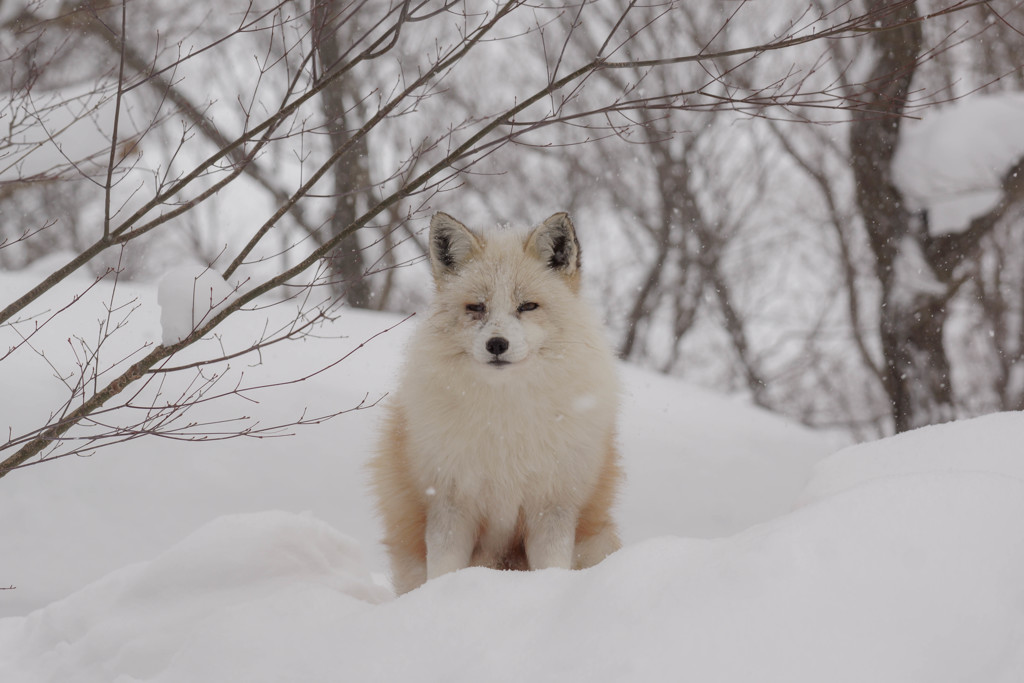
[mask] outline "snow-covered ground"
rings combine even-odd
[[[627,680],[1016,682],[1024,679],[1024,414],[1003,414],[927,429],[830,454],[833,441],[738,401],[625,366],[621,440],[628,480],[619,508],[626,546],[590,571],[516,573],[471,569],[443,577],[397,600],[382,583],[386,569],[363,473],[380,411],[372,408],[298,430],[296,437],[193,444],[151,438],[11,473],[0,481],[0,581],[0,627],[0,681],[421,681],[622,681]],[[254,413],[289,420],[306,405],[312,413],[340,410],[386,392],[396,372],[410,323],[373,339],[344,363],[303,383],[263,393]],[[279,379],[331,360],[397,321],[387,316],[343,311],[331,336],[266,349],[262,365],[244,368],[250,381]],[[60,395],[29,353],[17,363],[0,363],[0,428],[23,426]],[[126,347],[162,338],[155,287],[125,288],[142,303],[118,341]],[[67,318],[79,332],[95,327],[96,311],[83,302]],[[242,315],[224,331],[225,342],[260,324]],[[26,279],[0,273],[0,292],[23,290]]]

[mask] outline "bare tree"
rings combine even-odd
[[[106,263],[97,274],[116,283],[141,240],[157,239],[208,204],[262,214],[262,219],[226,237],[217,272],[198,275],[191,293],[199,310],[185,334],[165,336],[163,343],[112,355],[106,345],[130,319],[134,304],[111,302],[95,342],[81,338],[74,367],[53,369],[68,397],[37,425],[13,425],[1,446],[0,477],[14,469],[147,434],[189,439],[253,435],[253,426],[193,425],[183,418],[192,406],[254,390],[210,370],[227,360],[301,338],[339,310],[331,258],[365,228],[389,229],[429,210],[434,197],[511,147],[549,145],[557,132],[585,131],[563,143],[648,129],[661,112],[728,110],[755,116],[813,108],[858,109],[888,76],[877,72],[857,88],[815,83],[792,63],[764,68],[755,87],[735,85],[712,65],[728,57],[750,60],[824,41],[902,34],[921,19],[912,14],[893,16],[885,6],[842,17],[803,8],[768,31],[750,27],[744,44],[719,51],[647,40],[678,7],[667,1],[645,21],[633,21],[638,7],[631,2],[609,17],[600,3],[583,3],[546,9],[521,2],[361,2],[306,5],[284,2],[220,6],[180,35],[170,37],[147,27],[148,3],[123,1],[109,5],[31,5],[8,27],[6,60],[24,64],[27,75],[11,81],[7,94],[21,122],[7,140],[5,188],[36,182],[79,182],[90,196],[82,243],[66,262],[3,305],[0,321],[10,342],[0,362],[17,362],[23,354],[44,353],[34,341],[78,299],[57,308],[41,306],[42,298],[88,264]],[[72,97],[61,84],[57,66],[73,62],[78,44],[61,40],[63,26],[94,25],[112,59],[90,73],[85,95]],[[199,344],[232,315],[269,305],[286,306],[289,315],[250,344],[231,349]],[[55,124],[59,113],[74,123],[93,120],[104,146],[71,153]],[[447,89],[475,82],[482,71],[494,81],[473,110],[448,108]],[[44,211],[2,248],[29,244],[55,220]],[[499,71],[526,53],[545,56],[539,70],[519,62],[515,79],[497,83]],[[236,84],[231,98],[203,100],[203,77]],[[685,69],[708,75],[689,87],[658,75]],[[373,139],[380,170],[368,174],[357,160]],[[364,275],[410,258],[402,256],[362,263]],[[37,170],[28,162],[45,151],[58,160]],[[41,64],[29,53],[43,46],[54,55]],[[612,72],[644,76],[640,79],[596,78]],[[939,12],[955,12],[969,3],[949,1]],[[712,284],[718,261],[701,263]],[[592,18],[599,38],[582,40]],[[68,105],[83,97],[93,103],[83,111]],[[552,36],[563,15],[574,19]],[[184,14],[207,11],[182,3]],[[735,20],[735,13],[721,16],[723,28]],[[168,400],[170,378],[180,378]],[[32,73],[49,63],[53,73]]]
[[[899,25],[899,31],[885,31],[864,42],[830,41],[825,51],[802,62],[815,64],[816,77],[862,95],[855,114],[810,112],[818,127],[768,112],[758,129],[769,136],[762,153],[781,159],[771,173],[793,177],[789,186],[764,195],[758,213],[784,208],[783,221],[804,225],[786,247],[792,252],[814,248],[813,265],[805,265],[800,287],[812,286],[819,300],[801,311],[791,302],[790,342],[772,350],[761,333],[750,346],[767,388],[758,401],[815,425],[842,426],[861,439],[955,417],[1015,407],[1020,388],[1016,323],[1023,311],[1017,306],[1015,257],[1019,230],[1019,199],[1013,188],[1017,168],[1010,168],[1003,180],[1000,203],[968,224],[939,230],[904,196],[891,168],[907,116],[927,115],[977,90],[1011,87],[1020,67],[1013,44],[1023,39],[1013,28],[1023,15],[1019,2],[984,3],[918,22],[917,3],[871,3],[858,10],[876,12],[881,25]],[[730,282],[741,297],[751,288],[770,289],[762,276],[745,282],[733,276]],[[852,4],[816,2],[819,12],[856,10]],[[748,326],[759,312],[748,304],[737,309]],[[764,256],[777,265],[785,255],[778,252]],[[815,271],[821,274],[819,283],[806,276]],[[988,31],[999,25],[998,40]]]
[[[898,30],[875,33],[873,40],[875,62],[870,78],[880,85],[864,102],[862,113],[850,128],[850,144],[857,189],[857,201],[875,260],[875,272],[881,287],[879,331],[884,362],[883,384],[891,402],[895,430],[900,431],[953,418],[956,414],[951,367],[944,336],[950,302],[965,281],[964,267],[977,257],[981,242],[1014,204],[1024,198],[1024,158],[1003,179],[1003,197],[994,209],[976,218],[962,231],[934,235],[928,228],[927,215],[913,215],[893,177],[893,158],[897,145],[902,115],[910,97],[913,75],[925,52],[915,3],[874,2],[870,9],[884,12],[883,26],[901,26]]]
[[[368,162],[370,152],[367,135],[354,142],[350,142],[351,135],[359,128],[354,122],[366,116],[361,110],[360,97],[351,77],[336,80],[322,90],[321,99],[332,149],[349,148],[333,166],[333,205],[327,235],[338,234],[356,219],[362,209],[360,200],[370,186]],[[348,41],[346,37],[350,31],[359,31],[359,27],[344,21],[346,13],[351,10],[348,4],[334,0],[320,0],[314,4],[312,15],[313,26],[312,39],[320,66],[326,73],[344,59]],[[338,280],[336,286],[352,306],[367,307],[370,301],[370,288],[365,276],[366,267],[357,233],[352,233],[342,240],[329,258],[332,269]]]

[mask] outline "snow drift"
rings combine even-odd
[[[1024,414],[1003,414],[925,429],[834,453],[824,438],[743,403],[625,366],[621,445],[628,477],[619,512],[626,547],[592,570],[519,573],[471,569],[440,578],[397,600],[383,583],[383,559],[361,469],[372,447],[375,410],[352,413],[284,440],[234,441],[187,446],[162,440],[127,443],[96,455],[20,470],[0,483],[0,584],[18,587],[1,593],[0,680],[20,683],[387,680],[505,681],[652,680],[831,682],[842,681],[1013,682],[1024,680],[1024,463],[1019,447]],[[264,394],[260,408],[270,415],[305,405],[345,406],[388,388],[408,329],[405,325],[361,349],[355,359],[299,385]],[[338,355],[395,321],[383,316],[349,312],[336,323],[348,338],[326,335],[295,348],[272,347],[250,375],[298,372],[312,358]],[[19,421],[47,397],[36,368],[26,363],[2,368],[1,382],[33,387],[26,401],[0,396],[0,416]],[[160,337],[154,291],[139,287],[139,334]],[[248,334],[233,321],[221,334]]]
[[[398,600],[372,581],[356,544],[313,517],[277,511],[217,519],[149,562],[128,567],[29,616],[0,621],[3,680],[34,681],[374,680],[531,681],[597,680],[806,681],[1018,681],[1024,672],[1024,565],[1024,486],[1011,442],[1024,426],[1024,416],[998,415],[850,449],[824,461],[808,489],[810,501],[790,513],[727,538],[709,540],[663,537],[632,544],[591,570],[522,573],[469,569],[436,580]],[[977,467],[957,444],[976,439],[1001,444]],[[859,459],[870,464],[864,471],[850,465]]]

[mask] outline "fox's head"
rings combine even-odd
[[[537,356],[568,353],[569,331],[577,316],[579,305],[580,250],[573,224],[566,213],[556,213],[531,231],[497,230],[485,234],[474,232],[448,214],[436,213],[430,223],[430,260],[437,292],[430,324],[451,343],[453,353],[468,355],[486,367],[498,369],[524,363]]]

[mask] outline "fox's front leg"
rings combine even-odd
[[[525,548],[530,569],[534,570],[554,567],[571,569],[575,544],[575,536],[578,517],[577,511],[563,507],[551,505],[543,507],[526,518],[526,539]]]
[[[458,506],[451,500],[442,498],[432,502],[428,509],[426,529],[427,567],[427,576],[428,580],[469,566],[476,540],[478,525]]]

